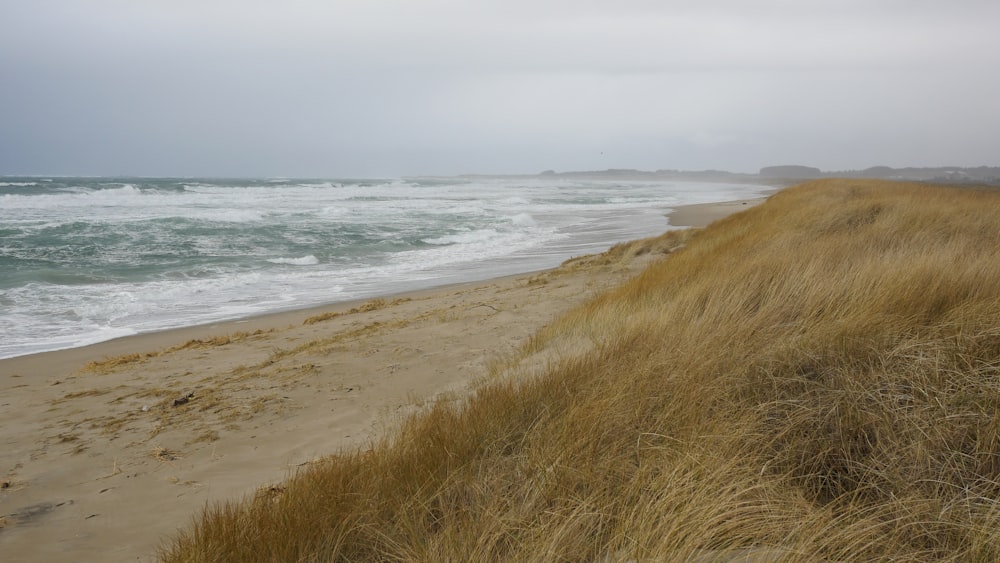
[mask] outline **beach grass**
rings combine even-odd
[[[773,560],[1000,560],[1000,199],[1000,191],[861,180],[821,180],[782,190],[764,203],[696,232],[672,233],[630,251],[666,252],[641,274],[556,320],[525,345],[522,355],[495,363],[493,376],[466,400],[432,404],[376,443],[310,464],[281,486],[266,486],[251,498],[208,507],[160,551],[163,561],[510,560],[549,561],[662,560],[722,561],[744,556]]]

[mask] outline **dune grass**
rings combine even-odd
[[[209,508],[161,551],[164,561],[530,560],[535,561],[676,560],[713,561],[756,554],[768,560],[1000,560],[1000,224],[1000,192],[873,181],[823,180],[785,189],[762,204],[697,232],[674,252],[622,286],[605,293],[552,324],[464,403],[436,404],[366,451],[347,452],[310,466],[282,486],[263,489],[256,497]],[[527,358],[563,342],[585,342],[538,372]]]

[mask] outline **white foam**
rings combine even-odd
[[[526,213],[522,213],[509,218],[512,223],[517,226],[524,227],[534,227],[539,226],[537,222],[530,214]]]
[[[280,258],[268,259],[267,261],[274,264],[303,266],[319,264],[319,259],[313,255],[308,255],[298,258]]]
[[[264,218],[264,214],[260,211],[251,209],[230,209],[228,210],[211,210],[201,211],[194,213],[187,213],[182,217],[192,219],[196,219],[213,222],[234,223],[259,222]]]
[[[503,198],[500,202],[505,205],[520,206],[525,206],[531,204],[530,200],[523,197],[515,197]]]
[[[94,190],[87,193],[87,197],[96,200],[109,200],[113,201],[122,198],[132,198],[142,195],[142,191],[131,184],[125,184],[119,187]]]
[[[323,207],[318,211],[318,215],[325,218],[339,218],[349,214],[349,209],[341,205],[339,206],[327,206]]]
[[[493,229],[482,229],[478,230],[453,234],[440,237],[423,239],[423,242],[434,245],[444,245],[463,244],[480,243],[497,239],[499,232]]]

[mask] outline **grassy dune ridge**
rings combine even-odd
[[[166,561],[495,560],[723,560],[753,554],[773,560],[866,560],[874,558],[982,560],[1000,559],[1000,244],[1000,192],[859,180],[821,180],[786,189],[764,203],[693,234],[669,233],[643,247],[680,248],[639,275],[551,324],[526,346],[522,356],[497,365],[492,379],[464,404],[440,404],[405,422],[399,432],[365,451],[345,453],[309,467],[286,484],[261,490],[253,499],[210,508],[162,551]]]

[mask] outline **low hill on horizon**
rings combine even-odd
[[[662,170],[648,171],[632,169],[612,169],[589,171],[575,171],[559,172],[547,170],[537,175],[543,177],[559,177],[583,179],[657,180],[671,179],[690,181],[723,182],[752,182],[785,186],[810,179],[831,178],[860,178],[923,182],[945,184],[971,184],[1000,185],[1000,166],[959,167],[955,166],[894,168],[886,166],[875,166],[860,170],[825,171],[815,167],[799,165],[775,165],[761,168],[757,174],[728,172],[724,170]]]

